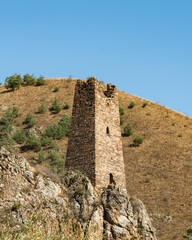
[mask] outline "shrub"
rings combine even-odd
[[[143,143],[143,138],[141,136],[137,135],[133,140],[134,145],[138,146]]]
[[[30,132],[26,141],[24,145],[24,149],[29,150],[29,149],[32,150],[37,151],[41,150],[41,143],[34,134],[35,133],[32,133]]]
[[[19,109],[15,107],[11,108],[10,106],[6,112],[4,116],[1,120],[1,122],[6,121],[6,120],[10,122],[11,122],[16,118],[19,116],[19,112],[18,114]]]
[[[121,126],[124,122],[124,119],[122,115],[120,115],[120,124]]]
[[[45,78],[44,80],[44,76],[41,75],[37,80],[36,85],[37,86],[45,85],[46,83]]]
[[[131,109],[132,108],[135,106],[135,102],[133,101],[132,100],[128,107],[129,108]]]
[[[71,124],[71,116],[67,115],[63,115],[62,119],[60,120],[59,124],[62,128],[64,133],[64,136],[67,136],[70,130]]]
[[[25,74],[23,77],[23,82],[26,82],[27,85],[35,85],[37,81],[36,76],[35,78],[34,74],[30,75],[29,74]]]
[[[22,144],[25,140],[26,139],[24,130],[19,131],[21,130],[16,130],[16,131],[13,136],[14,141],[19,144]]]
[[[42,114],[46,112],[47,110],[47,108],[46,103],[43,102],[38,108],[38,113],[42,113]]]
[[[178,134],[178,137],[182,137],[182,134]]]
[[[58,92],[59,91],[59,87],[54,87],[56,88],[52,91],[54,92]]]
[[[70,130],[71,122],[71,117],[67,115],[64,115],[58,124],[59,125],[53,124],[55,125],[49,125],[46,130],[45,130],[43,135],[48,137],[52,137],[54,139],[61,139],[65,137],[66,137]]]
[[[0,131],[3,133],[8,134],[12,132],[13,128],[9,120],[10,119],[3,117],[5,118],[1,119],[1,125],[3,126],[0,127]]]
[[[40,151],[37,161],[38,164],[42,164],[46,157],[45,158],[45,154],[44,151]]]
[[[31,113],[28,113],[24,121],[25,124],[27,124],[27,127],[30,128],[34,126],[36,124]]]
[[[85,192],[85,188],[83,184],[80,184],[76,186],[75,189],[75,195],[83,196]]]
[[[131,123],[130,125],[129,123],[124,127],[123,132],[124,137],[125,136],[129,136],[133,134],[132,129]]]
[[[16,212],[21,208],[22,204],[19,202],[14,202],[13,206],[11,208],[12,211],[16,211]]]
[[[56,141],[51,141],[49,145],[49,149],[50,148],[56,151],[60,151],[60,147],[58,145]]]
[[[66,103],[63,108],[64,109],[69,109],[70,107],[71,106],[67,103]]]
[[[6,148],[6,149],[11,151],[14,147],[15,143],[15,141],[8,135],[0,135],[0,147],[2,147],[2,146]]]
[[[183,235],[184,240],[185,239],[192,240],[192,226],[191,226],[187,228],[186,234]]]
[[[50,152],[49,156],[51,169],[52,168],[55,169],[59,172],[64,170],[65,166],[65,159],[60,156],[59,152],[56,151]]]
[[[144,108],[149,104],[145,102],[144,104],[143,102],[142,108]]]
[[[124,110],[119,104],[119,111],[120,115],[124,115]]]
[[[20,88],[20,87],[22,83],[22,79],[21,75],[16,74],[14,75],[13,75],[9,77],[7,77],[5,81],[5,85],[7,89],[11,89],[13,91]]]
[[[57,98],[56,97],[52,105],[51,110],[52,111],[56,112],[54,113],[59,113],[61,111],[61,107],[59,103],[58,102]]]
[[[41,139],[41,145],[45,147],[47,146],[51,146],[50,145],[52,141],[52,139],[51,138],[47,136],[43,136]]]

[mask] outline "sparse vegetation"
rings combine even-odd
[[[27,137],[27,140],[25,141],[23,149],[26,150],[32,150],[37,151],[41,150],[41,143],[35,135],[34,133],[30,132]]]
[[[51,110],[52,111],[56,113],[59,113],[61,111],[61,107],[59,103],[58,102],[57,98],[56,97],[52,105]]]
[[[41,86],[46,84],[46,82],[44,78],[45,77],[41,75],[37,80],[36,85],[37,86]]]
[[[143,102],[142,108],[145,108],[148,104],[146,101],[144,104]]]
[[[59,87],[54,87],[56,88],[52,91],[54,92],[58,92],[59,91]]]
[[[2,147],[2,146],[6,148],[7,150],[13,152],[11,151],[16,149],[14,147],[15,145],[15,141],[9,136],[11,135],[0,135],[0,147]]]
[[[13,128],[11,124],[11,122],[13,122],[19,115],[18,110],[19,112],[18,108],[14,107],[12,108],[8,108],[8,109],[5,113],[3,118],[0,121],[0,132],[5,133],[3,134],[8,134],[12,132]]]
[[[55,169],[59,172],[64,170],[65,166],[65,159],[62,157],[61,157],[59,152],[57,151],[51,151],[49,154],[50,164],[51,168]]]
[[[43,102],[38,108],[38,113],[44,114],[47,110],[47,106],[45,102]]]
[[[76,186],[75,191],[75,195],[83,196],[85,192],[85,189],[83,184],[80,184]]]
[[[20,87],[22,83],[22,79],[21,75],[16,74],[14,75],[13,75],[9,77],[7,77],[5,81],[5,85],[7,89],[11,89],[13,91],[20,88]]]
[[[36,76],[35,78],[34,74],[30,75],[29,74],[25,74],[23,77],[23,82],[26,82],[26,85],[35,85],[37,81]]]
[[[124,115],[124,110],[119,104],[119,110],[120,116]]]
[[[13,206],[11,208],[12,211],[16,211],[16,212],[21,208],[22,204],[19,202],[15,202]]]
[[[25,119],[24,123],[27,124],[28,129],[29,128],[33,127],[36,123],[31,113],[28,113]]]
[[[141,136],[137,135],[133,140],[134,145],[137,146],[138,146],[143,143],[143,138]]]
[[[38,157],[37,162],[38,164],[42,164],[46,157],[44,151],[41,150]]]
[[[133,101],[132,100],[128,107],[130,109],[131,109],[135,106],[135,102]]]
[[[121,126],[124,122],[124,119],[122,115],[120,115],[120,124]]]
[[[187,228],[186,234],[183,235],[184,240],[185,239],[192,240],[192,226],[191,226]]]
[[[56,124],[53,125],[49,125],[46,130],[45,130],[43,135],[49,137],[53,138],[54,139],[61,139],[65,137],[66,137],[70,130],[71,122],[71,117],[67,115],[64,115],[57,126]]]
[[[63,108],[64,109],[69,109],[70,107],[71,106],[67,103],[66,103]]]
[[[22,144],[26,139],[24,130],[16,130],[16,131],[13,136],[14,141],[19,144]]]
[[[123,131],[123,136],[129,136],[133,134],[132,129],[132,125],[128,123],[124,128]]]
[[[49,137],[45,135],[41,138],[41,145],[44,147],[49,147],[52,141],[53,140]]]

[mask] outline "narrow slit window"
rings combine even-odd
[[[107,127],[106,130],[107,135],[109,135],[109,127]]]
[[[112,173],[110,173],[109,178],[109,183],[112,184],[116,185],[116,182],[115,181]]]

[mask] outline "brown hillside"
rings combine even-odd
[[[192,225],[192,216],[190,211],[192,202],[192,180],[191,176],[192,168],[192,119],[158,104],[150,102],[135,96],[119,91],[120,105],[124,108],[125,114],[123,115],[124,121],[122,128],[128,123],[132,124],[133,131],[133,135],[129,137],[123,137],[123,144],[126,173],[127,188],[128,192],[131,196],[140,198],[144,203],[154,221],[153,223],[157,230],[157,237],[161,240],[167,240],[176,239],[181,240],[187,226]],[[44,128],[50,124],[58,123],[64,113],[71,114],[72,106],[67,110],[63,110],[58,114],[52,114],[49,110],[44,114],[37,114],[38,107],[42,102],[46,103],[48,107],[51,107],[53,101],[56,97],[62,106],[66,103],[73,105],[73,97],[76,80],[68,79],[47,79],[47,85],[38,87],[30,86],[25,86],[14,92],[8,92],[4,87],[0,87],[0,105],[11,106],[15,106],[19,108],[20,116],[14,126],[15,128],[23,128],[22,122],[30,111],[34,116],[38,126]],[[132,147],[133,138],[137,135],[141,135],[145,141],[138,147]],[[66,155],[67,139],[58,141],[61,148],[62,153]],[[28,152],[20,153],[31,158],[39,154],[28,150]],[[131,109],[127,108],[131,101],[135,101],[135,106]],[[59,92],[53,92],[55,87],[59,87]],[[146,101],[149,104],[144,108],[141,107]],[[0,117],[4,115],[4,111],[0,110]]]

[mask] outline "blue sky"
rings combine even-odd
[[[117,85],[119,89],[129,93],[161,104],[192,117],[192,96],[191,92],[192,88],[192,0],[186,0],[72,0],[0,0],[0,82],[4,83],[5,78],[16,73],[20,74],[33,73],[37,76],[41,74],[47,77],[67,77],[71,74],[73,78],[85,79],[89,76],[94,76],[106,83],[110,82]]]

